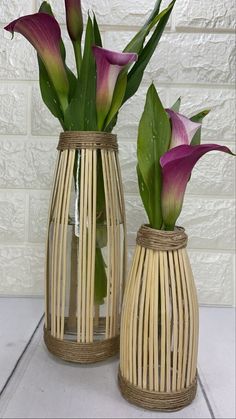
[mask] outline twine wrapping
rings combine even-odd
[[[174,231],[165,231],[153,229],[146,225],[142,225],[137,234],[137,238],[136,240],[137,244],[148,249],[163,251],[168,251],[177,250],[186,247],[188,238],[183,227],[176,227]]]
[[[73,341],[66,340],[61,340],[52,336],[49,329],[44,328],[44,340],[47,347],[50,352],[54,355],[64,360],[71,362],[84,364],[93,363],[99,362],[104,360],[117,354],[119,350],[119,336],[114,337],[109,339],[98,341],[90,343],[80,343]]]
[[[191,403],[194,399],[196,394],[197,386],[197,374],[192,384],[187,388],[178,391],[172,392],[160,392],[145,390],[135,386],[123,378],[119,369],[118,381],[121,392],[124,398],[131,403],[143,408],[150,410],[170,411],[176,411],[181,409],[185,407]]]
[[[118,151],[117,137],[116,135],[104,132],[88,131],[68,131],[60,133],[60,138],[57,149],[61,151],[71,149],[103,149],[115,151]]]

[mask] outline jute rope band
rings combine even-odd
[[[82,363],[80,364],[94,363],[102,361],[117,354],[119,350],[119,336],[112,338],[100,341],[96,341],[91,343],[80,343],[73,341],[66,340],[61,340],[52,336],[49,329],[44,328],[44,340],[47,347],[50,352],[54,355],[64,360],[71,362]]]
[[[136,240],[137,244],[148,249],[163,251],[170,251],[179,249],[187,247],[187,242],[188,238],[183,228],[181,227],[176,227],[174,231],[166,231],[153,229],[146,225],[142,225],[137,234],[137,238]]]
[[[118,151],[117,136],[113,134],[104,132],[88,131],[67,131],[61,133],[59,143],[57,149],[61,151],[71,149],[102,149],[114,151]]]
[[[124,398],[131,403],[143,408],[150,410],[171,411],[176,411],[181,409],[185,407],[191,403],[194,399],[196,394],[197,386],[197,374],[192,384],[187,388],[179,391],[171,392],[158,392],[145,390],[133,385],[123,378],[119,370],[118,381],[121,392]]]

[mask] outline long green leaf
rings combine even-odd
[[[161,17],[163,13],[159,14],[160,5],[162,0],[158,0],[150,16],[138,33],[135,35],[125,48],[123,52],[135,52],[139,54],[143,47],[144,42],[149,33],[152,28],[157,22]]]
[[[168,149],[171,135],[171,131],[169,119],[162,105],[154,85],[152,84],[147,93],[146,101],[144,111],[140,122],[138,136],[138,144],[137,148],[138,164],[142,179],[146,186],[144,192],[140,189],[140,193],[145,204],[145,209],[147,206],[147,190],[149,194],[148,216],[151,217],[150,222],[152,227],[158,229],[162,228],[161,197],[161,167],[159,162],[160,158]]]
[[[94,300],[95,304],[101,305],[104,304],[104,298],[106,297],[107,293],[107,279],[105,267],[106,267],[103,257],[101,249],[97,247],[96,249],[95,260],[95,275]]]
[[[126,76],[128,72],[129,66],[121,73],[118,79],[114,93],[111,108],[108,116],[105,123],[104,129],[109,132],[113,129],[116,124],[119,110],[123,103],[136,92],[141,82],[143,74],[142,71],[139,75],[139,79],[136,87],[133,93],[128,94],[129,87],[128,82],[130,86],[132,83],[132,79],[130,82],[130,75]],[[171,5],[166,9],[159,14],[161,0],[158,0],[151,15],[140,31],[139,31],[126,47],[123,52],[136,52],[142,56],[144,50],[143,47],[144,42],[151,30],[159,21],[161,22],[163,18],[168,12],[171,7]],[[135,69],[136,67],[135,73],[138,74],[137,68],[139,67],[136,62]],[[147,63],[143,67],[143,73],[145,69],[147,64]],[[139,66],[141,61],[139,57]],[[148,62],[151,57],[152,53],[148,60]],[[160,25],[159,28],[160,31]]]
[[[163,11],[163,14],[154,32],[139,56],[138,60],[132,68],[128,75],[127,87],[126,92],[123,103],[129,99],[129,98],[135,94],[139,87],[143,77],[144,72],[156,48],[164,30],[175,3],[175,0]]]
[[[108,127],[119,110],[123,102],[124,96],[126,91],[127,81],[127,71],[125,70],[126,71],[122,71],[118,78],[113,95],[112,104],[104,125],[106,130],[107,126]]]
[[[202,123],[203,119],[207,116],[210,111],[211,110],[205,109],[207,110],[204,110],[195,115],[190,118],[192,122]],[[201,143],[201,128],[199,128],[197,132],[195,134],[191,142],[191,145],[200,145]]]
[[[85,40],[84,54],[83,56],[80,73],[80,77],[72,99],[65,114],[65,122],[67,129],[74,130],[88,130],[93,131],[97,129],[96,100],[96,69],[95,60],[92,51],[92,46],[95,44],[93,23],[89,15],[88,19]]]
[[[82,130],[97,130],[96,98],[96,68],[95,59],[93,55],[92,48],[95,42],[93,24],[89,15],[87,24],[85,40],[84,53],[81,68],[81,72],[79,82],[79,113],[78,117],[80,124]]]

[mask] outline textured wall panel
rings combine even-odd
[[[10,243],[21,242],[25,240],[25,218],[26,200],[26,196],[24,192],[6,191],[0,191],[0,243]]]
[[[37,10],[42,0],[2,1],[0,8],[0,26],[2,34],[0,49],[0,294],[29,295],[43,293],[44,248],[50,192],[57,153],[56,148],[61,127],[42,102],[37,80],[38,76],[36,53],[23,37],[17,34],[11,42],[10,35],[2,30],[5,25],[17,17]],[[118,135],[122,173],[124,184],[128,226],[129,260],[131,260],[138,227],[147,220],[138,192],[136,172],[136,148],[138,124],[143,111],[146,92],[150,83],[154,82],[165,106],[169,106],[182,95],[182,111],[190,116],[200,109],[210,108],[211,112],[204,121],[202,136],[203,142],[223,143],[233,148],[235,137],[235,95],[234,91],[235,65],[235,42],[233,32],[234,1],[177,0],[171,20],[146,72],[138,93],[121,109],[115,131]],[[203,158],[194,169],[187,191],[183,212],[178,222],[184,225],[189,236],[189,250],[198,289],[200,303],[226,305],[232,305],[234,273],[233,249],[235,243],[234,230],[235,208],[233,197],[235,188],[235,159],[221,153],[210,153]],[[98,22],[102,24],[102,34],[105,47],[121,51],[134,35],[137,28],[143,24],[155,4],[155,0],[100,0],[82,0],[85,20],[87,8],[95,10]],[[49,0],[62,26],[62,35],[67,51],[67,63],[75,70],[73,49],[66,30],[64,15],[64,0]],[[165,0],[163,7],[170,2]]]
[[[50,193],[37,191],[38,192],[31,192],[29,200],[29,242],[44,242],[46,239],[46,233],[48,213],[49,205]]]
[[[58,140],[46,139],[30,139],[26,140],[17,138],[9,138],[5,137],[0,138],[0,188],[41,189],[47,189],[51,188],[52,181],[57,152],[56,148]]]
[[[24,247],[20,246],[4,246],[0,245],[0,267],[1,289],[1,294],[14,295],[42,295],[44,285],[43,281],[44,273],[44,263],[45,259],[44,254],[44,247],[40,246],[35,247],[27,246]]]
[[[32,13],[33,11],[33,1],[31,0],[10,0],[12,1],[6,0],[1,0],[0,19],[0,23],[9,23],[10,21],[15,19],[20,16]]]
[[[176,2],[175,13],[175,22],[177,27],[182,28],[218,29],[222,30],[234,30],[235,24],[235,0],[214,0],[214,2],[211,0],[182,0]]]
[[[27,99],[28,91],[26,86],[20,86],[8,85],[1,83],[0,86],[0,134],[27,134]]]

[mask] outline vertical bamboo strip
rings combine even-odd
[[[134,257],[134,259],[127,282],[126,293],[125,291],[123,302],[123,308],[121,316],[122,317],[121,328],[121,333],[123,337],[124,335],[124,340],[120,353],[120,364],[123,375],[127,373],[126,357],[125,357],[127,349],[126,329],[126,325],[128,320],[127,316],[128,310],[129,299],[128,298],[132,284],[136,277],[135,273],[138,266],[139,260],[143,257],[141,256],[140,258],[140,253],[145,251],[140,246],[136,246]],[[141,269],[142,269],[142,265],[140,264]],[[141,273],[140,275],[140,281],[141,279]],[[137,303],[137,308],[138,306],[138,301]]]
[[[91,266],[92,260],[91,261],[92,253],[92,174],[93,170],[92,168],[93,154],[93,150],[87,150],[88,158],[88,187],[87,185],[88,193],[88,197],[87,220],[87,241],[88,239],[87,248],[87,253],[86,257],[87,261],[87,281],[86,298],[85,296],[86,304],[86,313],[85,317],[86,323],[85,331],[86,337],[86,342],[89,343],[90,339],[90,312],[91,292],[92,280],[91,276],[92,270],[92,264]]]
[[[167,252],[165,251],[163,257],[164,255],[164,276],[165,298],[165,306],[166,328],[166,381],[165,388],[168,393],[170,391],[171,371],[171,349],[170,328],[170,306],[169,285],[169,269],[168,265]]]
[[[178,392],[181,388],[182,371],[183,365],[183,337],[184,333],[183,314],[183,299],[181,282],[180,269],[179,263],[178,252],[176,249],[173,253],[174,254],[175,276],[176,274],[177,296],[178,318],[179,319],[178,326],[179,326],[178,331],[178,350],[177,371],[177,390]]]
[[[88,153],[89,150],[85,150],[85,162],[84,185],[84,200],[83,215],[84,215],[83,219],[83,223],[81,223],[82,245],[82,278],[80,279],[82,284],[82,309],[81,313],[82,323],[81,331],[82,337],[81,339],[82,343],[86,343],[86,299],[87,277],[87,264],[86,264],[88,252],[87,251],[88,242],[87,237],[87,225],[88,221],[87,217],[88,195],[88,191],[87,187],[88,183],[89,168]]]
[[[60,339],[63,339],[64,335],[65,315],[65,301],[66,281],[67,261],[66,257],[67,247],[67,239],[68,223],[69,207],[71,192],[72,183],[73,175],[73,171],[75,156],[75,152],[76,151],[72,150],[69,153],[69,163],[68,161],[69,172],[67,190],[67,197],[65,209],[64,226],[63,238],[63,242],[62,275],[62,299],[61,316],[60,335]]]
[[[185,274],[181,251],[179,249],[178,254],[180,266],[181,278],[183,297],[184,318],[183,325],[184,334],[183,343],[183,359],[182,368],[181,385],[181,389],[185,387],[186,383],[187,360],[188,356],[189,331],[189,311],[187,294],[186,283]]]
[[[66,207],[68,200],[67,198],[68,194],[68,189],[70,173],[71,169],[70,170],[71,158],[71,152],[69,151],[67,155],[66,167],[66,171],[64,181],[64,187],[62,193],[61,211],[59,223],[59,233],[58,238],[59,242],[58,247],[58,262],[59,260],[57,276],[58,277],[57,290],[57,296],[56,319],[56,337],[60,339],[61,333],[60,327],[61,321],[61,298],[62,266],[64,256],[62,252],[63,248],[64,238],[64,225],[68,226],[68,220],[65,219],[65,215]]]
[[[159,326],[159,280],[160,274],[159,276],[160,269],[159,271],[160,259],[159,254],[158,252],[154,252],[154,263],[153,272],[154,288],[153,292],[154,298],[154,319],[153,323],[154,329],[153,331],[154,337],[154,389],[155,391],[159,391],[159,342],[158,340],[159,334],[158,330]]]
[[[172,383],[171,387],[172,391],[176,391],[177,371],[177,366],[178,344],[178,317],[177,300],[176,291],[175,274],[174,269],[173,256],[172,252],[168,252],[169,265],[170,271],[170,275],[171,291],[173,306],[172,305],[173,317],[173,356],[172,377]]]
[[[108,264],[107,270],[108,274],[107,281],[107,293],[106,316],[106,338],[109,338],[110,334],[109,335],[110,323],[110,315],[109,317],[110,309],[110,286],[111,264],[111,248],[112,244],[111,243],[112,239],[111,234],[111,230],[110,207],[110,189],[108,186],[107,163],[106,165],[106,153],[108,153],[104,150],[101,150],[102,163],[103,175],[104,182],[105,198],[106,211],[107,229],[108,251],[108,257],[107,266]]]
[[[117,152],[115,155],[116,161],[116,165],[115,165],[117,177],[117,181],[119,186],[118,189],[120,197],[121,205],[121,209],[123,228],[123,258],[122,282],[121,287],[122,292],[122,296],[123,298],[124,291],[126,274],[127,264],[127,230],[125,214],[125,206],[124,197],[123,184],[121,175],[121,171]]]
[[[143,263],[143,274],[141,290],[140,296],[139,313],[139,317],[138,338],[138,355],[137,353],[138,361],[138,386],[142,388],[143,378],[143,327],[144,311],[144,307],[146,288],[147,275],[148,265],[148,252],[146,251],[143,256],[143,260],[140,260],[140,263]]]
[[[161,334],[160,338],[161,344],[161,349],[160,347],[161,355],[160,353],[161,358],[160,363],[161,361],[160,368],[160,391],[163,392],[165,391],[166,375],[165,377],[166,359],[166,321],[165,317],[166,313],[166,309],[165,284],[164,285],[165,278],[164,257],[164,252],[160,250],[160,299],[161,321]]]
[[[149,315],[150,303],[151,283],[152,267],[153,261],[153,257],[152,250],[148,250],[146,254],[147,262],[147,269],[146,290],[145,301],[144,310],[143,333],[143,374],[142,387],[147,390],[148,380],[147,376],[148,372],[148,364],[149,360],[148,351],[149,344],[148,346],[149,334]]]
[[[58,273],[60,262],[58,255],[58,248],[59,250],[58,242],[58,238],[59,234],[61,213],[63,192],[65,179],[67,160],[68,150],[64,150],[62,157],[62,167],[61,167],[58,192],[58,198],[55,203],[54,223],[54,227],[53,232],[55,238],[54,238],[52,254],[52,290],[51,294],[52,298],[51,310],[52,318],[52,335],[56,337],[56,325],[57,327],[56,320],[56,302],[58,282],[60,280],[58,277]]]
[[[97,191],[97,154],[96,150],[93,150],[93,156],[92,179],[93,184],[92,197],[92,203],[93,207],[92,216],[92,245],[91,266],[92,266],[91,273],[91,283],[90,316],[90,334],[89,341],[92,342],[93,340],[93,323],[94,301],[94,293],[95,263],[96,241],[96,213]]]
[[[78,276],[77,299],[77,341],[81,343],[81,334],[82,312],[82,288],[83,266],[83,261],[82,257],[83,251],[83,233],[84,213],[83,208],[84,210],[84,204],[85,172],[85,150],[81,149],[81,154],[80,179],[80,202],[79,225],[79,238],[78,261],[78,266],[77,270]]]
[[[118,305],[119,293],[118,289],[119,275],[119,249],[120,237],[119,233],[120,223],[119,207],[119,203],[116,185],[115,170],[114,164],[114,160],[111,153],[109,151],[108,156],[108,163],[110,172],[111,186],[112,205],[113,223],[113,229],[114,233],[113,237],[114,241],[113,253],[114,261],[114,275],[112,284],[113,290],[112,319],[113,317],[112,328],[112,332],[111,336],[116,336],[118,329],[118,320],[117,316],[118,310]]]
[[[149,355],[148,372],[149,378],[148,382],[150,391],[153,391],[154,387],[154,352],[155,348],[154,343],[154,337],[155,333],[154,328],[154,315],[155,293],[155,273],[154,271],[155,267],[154,262],[155,264],[155,252],[151,250],[152,254],[152,262],[150,268],[150,302],[149,323]]]
[[[58,155],[55,168],[53,180],[53,186],[51,194],[49,208],[48,213],[47,230],[49,234],[46,241],[45,258],[45,282],[44,286],[45,294],[45,328],[48,328],[49,324],[49,284],[48,280],[49,272],[49,255],[50,233],[50,227],[52,210],[58,185],[58,173],[60,166],[60,156]]]

